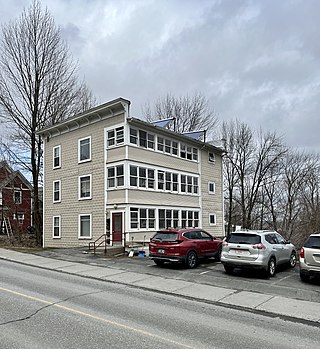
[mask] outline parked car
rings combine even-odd
[[[320,276],[320,233],[311,234],[304,244],[300,251],[300,277],[302,281],[309,281],[310,277],[316,275]]]
[[[207,258],[214,257],[218,260],[220,259],[222,242],[221,238],[215,238],[203,229],[195,228],[191,228],[189,229],[170,229],[157,231],[150,240],[149,249],[149,257],[158,265],[162,265],[166,262],[178,262],[185,263],[190,268],[194,268],[197,264],[198,260],[202,258]]]
[[[278,265],[287,263],[290,267],[294,268],[296,264],[296,250],[294,245],[290,242],[285,240],[280,234],[275,231],[237,231],[233,232],[227,237],[223,243],[221,258],[221,261],[225,269],[226,273],[232,273],[235,268],[251,268],[260,269],[266,272],[268,276],[274,276]]]

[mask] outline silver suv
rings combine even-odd
[[[311,234],[300,251],[300,277],[302,281],[309,281],[310,276],[320,275],[320,233],[314,233],[316,234]]]
[[[223,242],[222,249],[221,261],[225,269],[226,273],[232,273],[235,268],[254,268],[263,270],[270,276],[274,276],[278,265],[287,263],[290,267],[294,268],[297,262],[295,245],[287,241],[278,233],[274,231],[262,231],[256,230],[254,231],[236,231],[231,233]]]

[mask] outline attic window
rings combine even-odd
[[[215,156],[213,152],[209,152],[208,155],[208,161],[211,163],[215,163]]]
[[[20,190],[15,190],[14,193],[14,203],[17,204],[21,204],[22,202],[22,191]]]

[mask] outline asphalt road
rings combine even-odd
[[[191,348],[199,349],[206,348],[289,348],[296,347],[319,348],[319,328],[261,315],[189,300],[179,297],[156,293],[126,286],[69,275],[0,260],[0,318],[1,348],[35,349],[40,348],[116,348],[127,349],[146,348],[150,349]]]

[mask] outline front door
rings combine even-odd
[[[118,213],[112,213],[112,239],[113,243],[121,243],[122,241],[122,235],[123,231],[122,222],[122,213],[120,212],[116,212]]]

